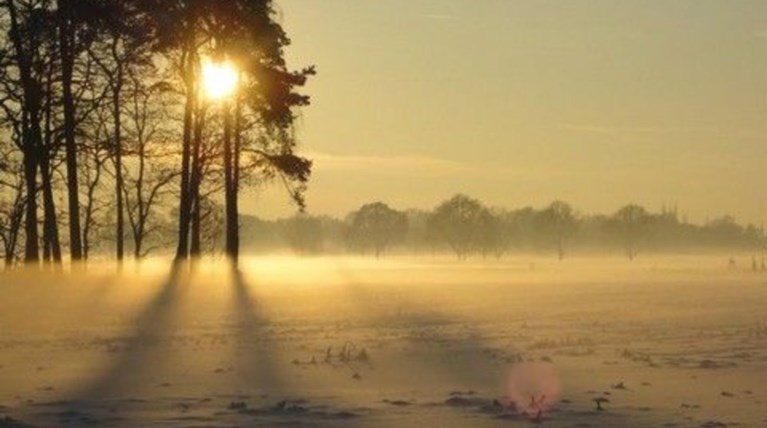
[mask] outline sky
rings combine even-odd
[[[673,204],[692,221],[702,222],[727,213],[744,222],[767,223],[767,0],[276,0],[280,19],[293,42],[286,55],[293,68],[314,64],[319,72],[304,90],[312,97],[312,105],[302,110],[297,129],[302,153],[316,161],[307,199],[310,213],[342,216],[363,204],[380,200],[396,208],[432,208],[455,193],[466,193],[493,207],[541,207],[558,198],[569,202],[584,213],[613,212],[630,201],[655,210]],[[251,191],[243,207],[246,212],[269,218],[295,213],[279,185]]]

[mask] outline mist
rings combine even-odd
[[[766,1],[634,0],[501,1],[433,0],[341,1],[245,0],[5,0],[0,11],[0,428],[61,427],[232,427],[236,426],[441,427],[545,426],[554,428],[767,427],[767,316],[767,247],[764,166],[767,161],[764,88],[767,5]]]
[[[411,425],[416,414],[420,423],[483,426],[543,419],[551,426],[570,426],[575,423],[642,426],[719,421],[723,414],[746,427],[764,423],[760,374],[765,356],[764,274],[726,267],[723,254],[645,256],[632,261],[622,257],[586,256],[558,260],[548,255],[518,254],[511,260],[457,260],[452,256],[421,257],[273,256],[244,257],[235,276],[219,258],[203,259],[192,270],[168,276],[168,259],[150,259],[116,274],[114,264],[98,263],[57,273],[20,270],[3,273],[0,291],[0,366],[5,380],[0,386],[0,402],[18,418],[34,425],[163,426],[285,424]],[[594,400],[608,399],[598,411]]]

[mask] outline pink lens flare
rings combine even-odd
[[[558,402],[561,395],[562,386],[558,372],[554,364],[539,362],[533,363],[522,363],[515,365],[508,377],[507,388],[507,395],[513,407],[534,419],[540,419],[544,413]]]

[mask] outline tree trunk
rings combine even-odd
[[[124,258],[124,209],[123,192],[124,188],[122,154],[122,136],[121,93],[123,81],[122,65],[119,65],[112,95],[114,128],[115,172],[116,210],[116,255],[118,266],[122,265]]]
[[[190,177],[191,137],[193,122],[194,101],[196,94],[194,80],[195,78],[194,73],[196,57],[191,49],[187,53],[185,68],[186,90],[186,100],[184,114],[184,123],[182,147],[182,160],[180,194],[178,221],[178,242],[175,259],[177,262],[188,259],[189,255],[189,249],[190,221],[192,204],[190,190]]]
[[[23,91],[22,122],[22,145],[24,176],[24,185],[26,189],[25,212],[25,262],[32,264],[39,262],[39,238],[37,226],[37,190],[38,150],[40,131],[39,115],[41,103],[41,89],[38,83],[32,77],[31,58],[26,50],[19,27],[17,6],[14,1],[9,0],[3,5],[7,8],[10,25],[9,32],[14,49],[14,55],[19,71]]]
[[[5,243],[5,265],[6,269],[12,267],[19,238],[22,221],[24,216],[24,212],[23,183],[20,183],[16,190],[16,196],[14,201],[13,210],[10,217],[8,233]]]
[[[201,205],[200,188],[203,177],[203,168],[201,156],[202,135],[205,124],[205,106],[198,100],[195,111],[195,120],[193,144],[191,180],[190,190],[193,208],[192,212],[191,239],[190,255],[194,258],[198,258],[201,254],[201,213],[202,209]]]
[[[9,270],[13,265],[13,253],[10,249],[10,244],[6,244],[7,251],[4,258],[4,265],[6,270]]]
[[[199,193],[194,196],[194,207],[192,213],[190,256],[194,259],[196,259],[200,257],[202,253],[201,234],[202,225],[201,224],[202,218],[201,213],[202,207]]]
[[[133,211],[133,217],[130,217],[130,207],[129,210],[129,217],[131,220],[131,229],[133,233],[134,249],[134,258],[137,262],[142,256],[143,241],[145,234],[145,223],[146,221],[144,199],[143,194],[144,178],[146,166],[146,147],[143,137],[139,137],[138,162],[139,160],[138,175],[135,184],[136,199]],[[127,189],[125,191],[127,196]]]
[[[142,258],[142,250],[141,240],[139,239],[135,241],[134,252],[134,258],[137,262],[138,261]]]
[[[140,260],[142,258],[143,244],[144,235],[143,237],[143,231],[140,231],[134,235],[134,249],[133,254],[136,261]]]
[[[43,229],[45,248],[45,259],[60,265],[62,262],[62,258],[58,228],[58,224],[52,185],[52,172],[49,165],[49,160],[46,154],[41,154],[40,167],[42,183],[44,218],[44,224]]]
[[[24,159],[24,166],[26,190],[25,236],[25,263],[37,263],[39,260],[39,240],[37,220],[37,181],[36,177],[37,169],[37,160],[35,156],[25,152]]]
[[[27,130],[24,144],[25,148],[24,153],[24,163],[26,190],[27,194],[26,203],[25,236],[26,234],[25,251],[25,262],[30,263],[35,263],[39,262],[40,258],[37,206],[38,187],[37,176],[39,161],[40,132],[39,111],[39,100],[33,100],[30,104],[27,123]]]
[[[42,181],[43,200],[44,208],[44,236],[43,240],[45,244],[44,253],[44,259],[47,261],[52,261],[57,265],[61,265],[62,261],[62,257],[59,234],[57,216],[53,191],[53,171],[51,165],[53,135],[52,134],[52,88],[54,69],[52,62],[46,73],[46,100],[44,110],[44,117],[45,127],[43,139],[44,143],[40,148],[40,173]]]
[[[68,1],[59,0],[58,8],[60,16],[59,29],[59,43],[61,66],[63,106],[64,114],[64,132],[67,178],[67,184],[69,215],[69,228],[71,257],[72,261],[78,261],[83,259],[82,238],[80,223],[80,209],[79,202],[77,160],[77,150],[75,138],[76,114],[74,97],[72,92],[74,61],[73,47],[74,37],[71,19],[69,13],[72,7]]]
[[[225,181],[225,203],[226,233],[225,252],[233,267],[237,269],[238,245],[238,218],[237,207],[236,186],[235,182],[236,178],[234,163],[235,158],[232,141],[232,121],[231,106],[227,103],[223,104],[224,116],[224,159]]]
[[[239,201],[240,179],[240,155],[242,142],[241,141],[241,107],[240,98],[235,95],[236,98],[234,112],[234,139],[233,162],[233,185],[232,196],[233,212],[231,215],[234,220],[234,225],[235,229],[233,233],[233,254],[236,268],[239,263],[240,242],[239,229]]]

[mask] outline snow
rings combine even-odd
[[[587,257],[559,262],[550,258],[518,255],[505,260],[456,262],[446,258],[398,256],[390,259],[261,257],[245,259],[241,278],[231,276],[220,261],[209,260],[170,281],[164,259],[124,268],[121,275],[105,264],[62,273],[21,271],[0,272],[0,427],[25,426],[215,427],[292,425],[327,426],[527,426],[538,422],[551,427],[767,427],[767,314],[767,273],[727,270],[728,256],[648,256],[632,263],[619,258]],[[600,397],[607,399],[598,411],[594,400]]]

